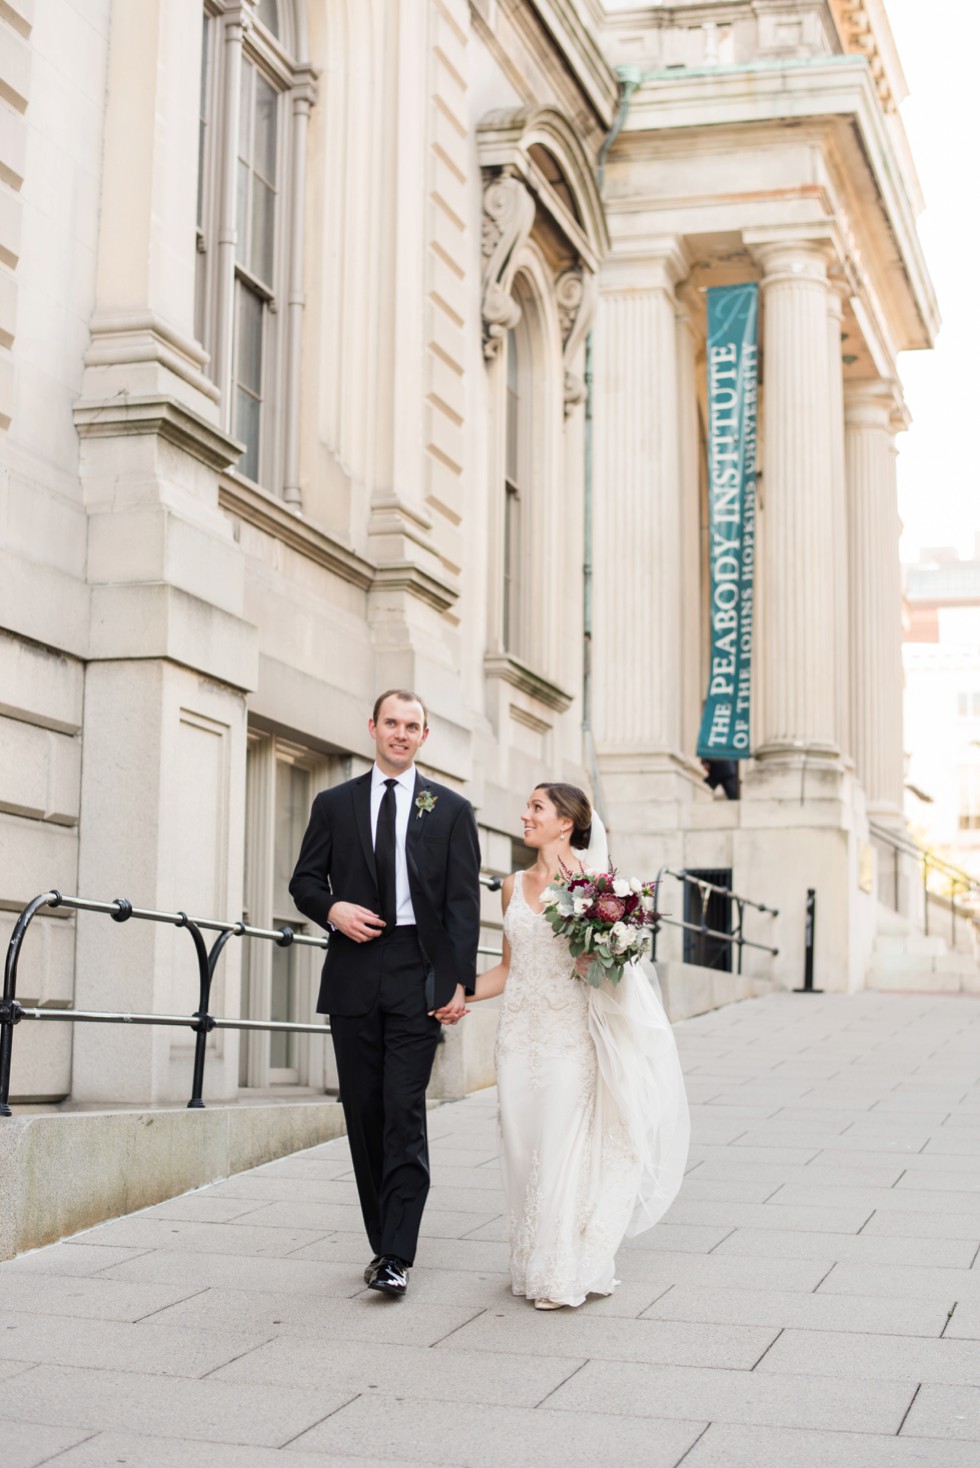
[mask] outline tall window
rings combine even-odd
[[[522,473],[521,452],[522,442],[521,367],[517,330],[508,332],[506,351],[506,403],[503,566],[504,582],[503,613],[503,637],[505,650],[516,655],[522,651],[521,603],[522,597]]]
[[[290,926],[297,934],[312,930],[296,912],[288,889],[315,792],[344,775],[340,761],[325,760],[306,749],[266,733],[254,731],[249,736],[247,769],[244,908],[247,922],[266,929]],[[243,1013],[247,1018],[305,1023],[320,1022],[315,1009],[323,951],[297,944],[284,948],[270,942],[254,940],[243,945]],[[243,1037],[240,1072],[241,1084],[251,1087],[290,1084],[324,1089],[325,1046],[319,1037],[281,1032],[254,1032]]]
[[[294,34],[291,6],[279,0],[205,0],[199,131],[196,330],[211,359],[210,371],[221,394],[223,427],[245,446],[235,472],[268,490],[298,500],[290,469],[297,428],[295,417],[283,422],[282,404],[294,404],[297,385],[289,379],[299,355],[292,340],[299,328],[303,262],[289,241],[301,228],[286,181],[296,176],[293,164],[304,156],[312,72],[290,53]]]
[[[237,469],[253,481],[260,481],[263,428],[263,407],[268,393],[269,359],[274,353],[274,342],[265,340],[272,335],[271,309],[275,300],[278,151],[280,95],[255,63],[246,57],[242,63],[237,178],[234,362],[234,435],[246,445]]]

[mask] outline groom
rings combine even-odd
[[[480,852],[473,808],[462,796],[419,775],[413,761],[428,737],[427,709],[416,693],[393,688],[378,697],[368,727],[377,751],[371,772],[317,795],[289,889],[299,911],[331,932],[316,1009],[329,1015],[341,1093],[363,1219],[374,1256],[364,1273],[367,1285],[388,1295],[404,1295],[429,1185],[425,1097],[441,1023],[454,1025],[465,1012],[465,996],[474,990],[480,923]]]

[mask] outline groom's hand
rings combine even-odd
[[[339,900],[330,907],[329,920],[332,925],[352,941],[362,943],[375,938],[383,931],[385,924],[379,916],[370,910],[356,904]]]
[[[458,984],[452,1000],[446,1005],[437,1010],[431,1011],[430,1015],[444,1025],[456,1024],[468,1011],[465,1001],[465,989],[462,984]]]

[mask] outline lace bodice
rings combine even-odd
[[[504,931],[511,948],[511,964],[502,1000],[497,1046],[498,1058],[520,1054],[534,1060],[551,1056],[579,1053],[590,1066],[594,1064],[594,1046],[588,1030],[588,986],[573,975],[573,965],[565,939],[555,933],[545,918],[531,909],[523,893],[523,872],[515,875],[513,894],[504,919]]]

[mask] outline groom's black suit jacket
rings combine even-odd
[[[415,791],[406,834],[406,858],[417,931],[425,962],[427,1008],[438,1008],[450,1001],[458,982],[474,992],[480,925],[480,853],[475,817],[470,803],[451,789],[422,778],[416,771]],[[343,900],[380,912],[380,905],[371,826],[371,771],[364,775],[317,795],[289,889],[298,910],[325,929],[333,903]],[[318,1012],[346,1016],[365,1015],[377,999],[381,978],[383,937],[358,944],[336,929],[330,935],[317,1006]],[[422,790],[430,791],[435,803],[431,810],[420,814],[414,802]]]

